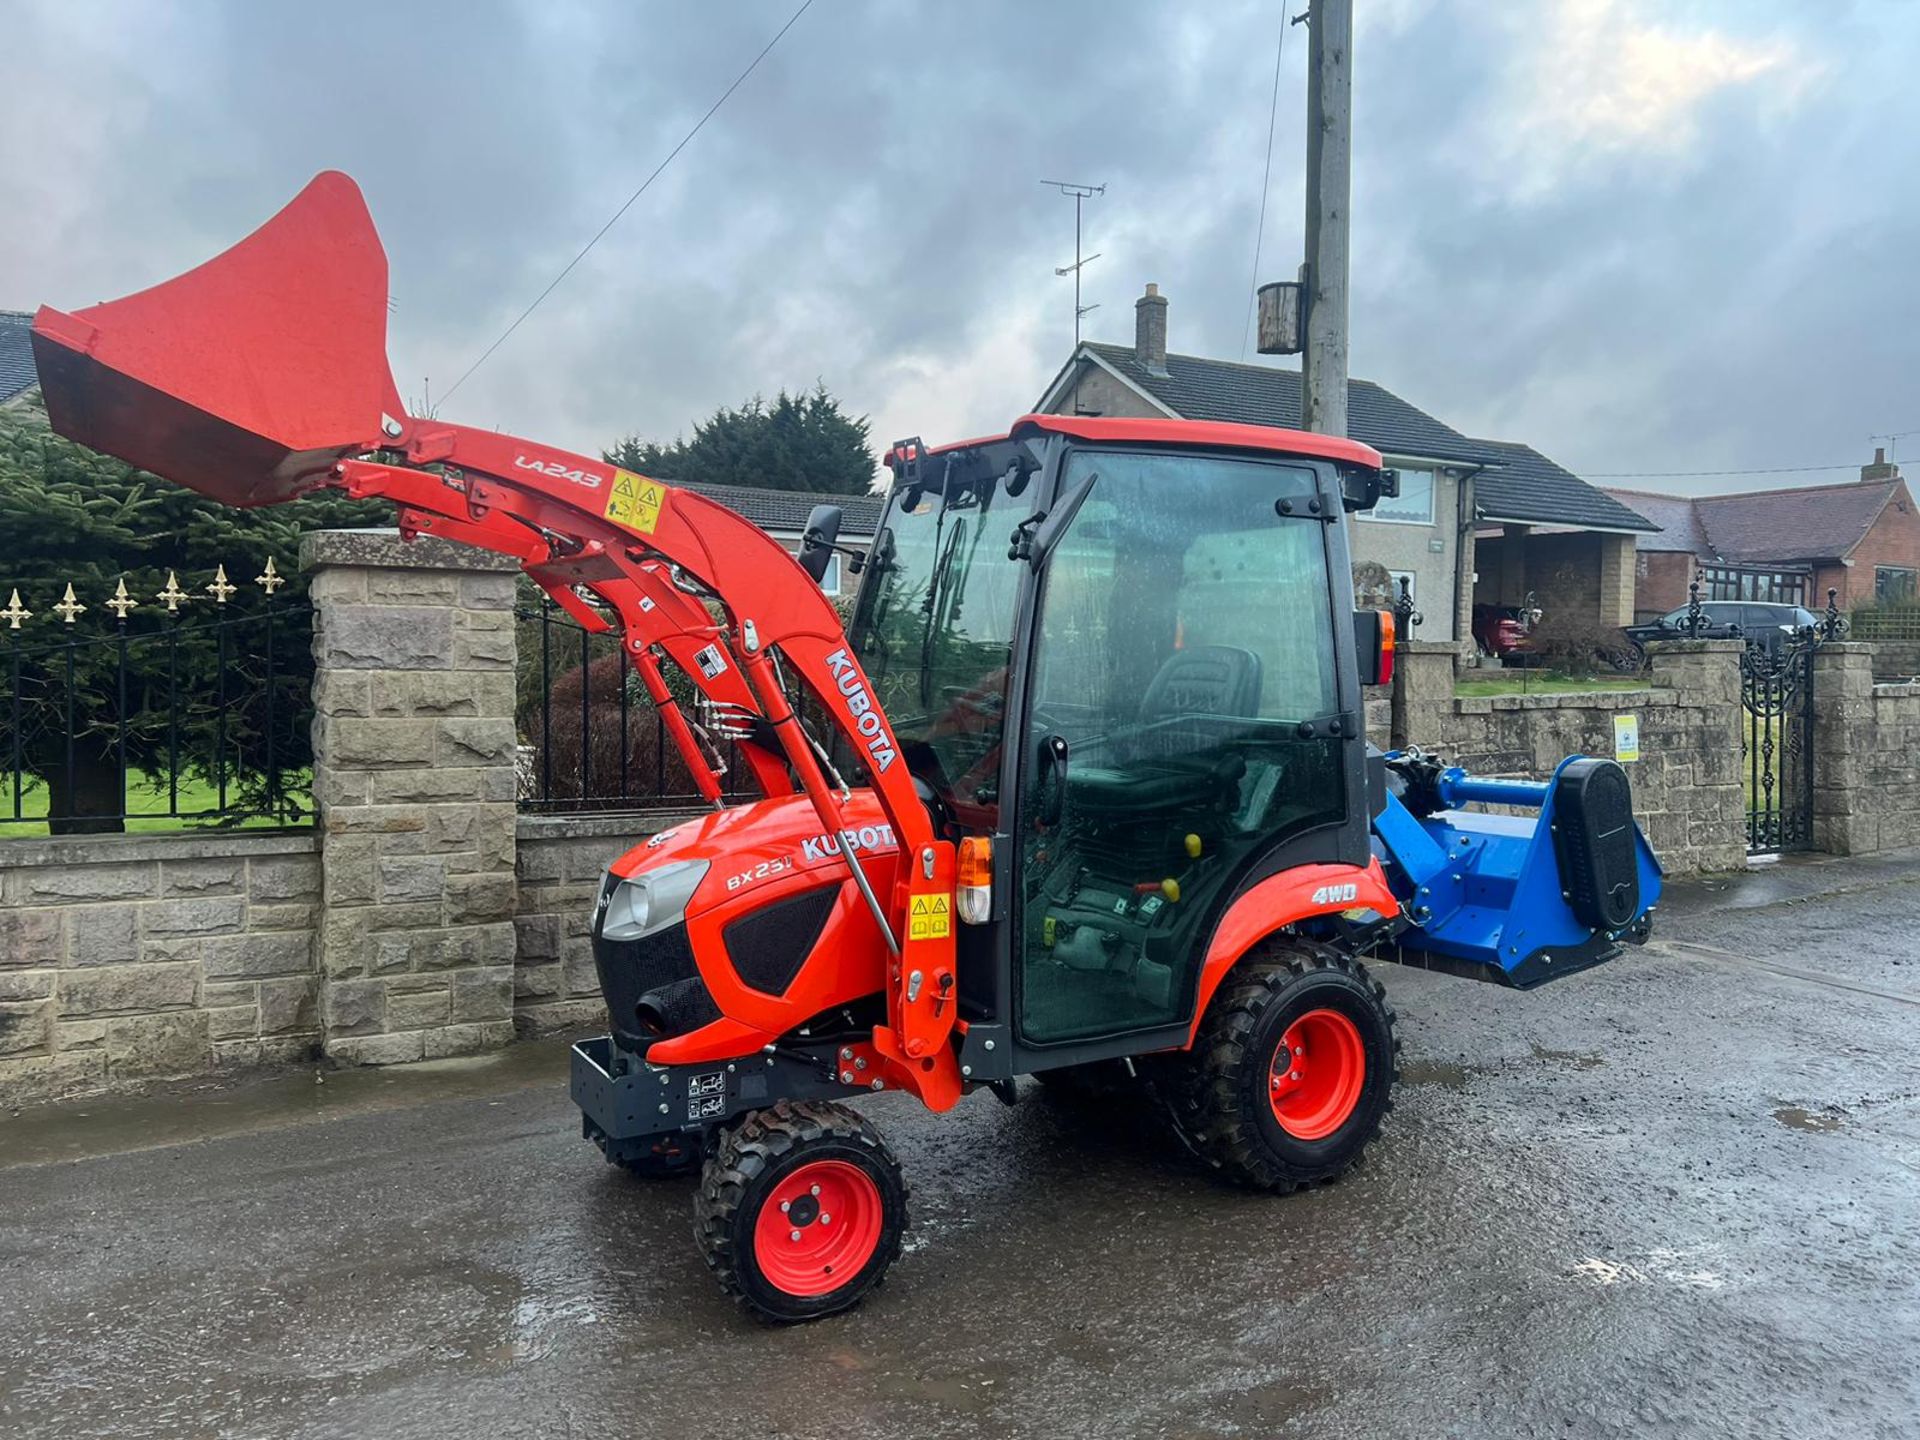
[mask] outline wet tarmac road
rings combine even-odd
[[[1406,1044],[1399,1107],[1362,1167],[1335,1187],[1276,1201],[1218,1188],[1129,1125],[1025,1096],[1011,1111],[984,1094],[938,1119],[887,1096],[868,1107],[893,1138],[914,1187],[915,1232],[888,1285],[852,1316],[787,1331],[752,1323],[721,1298],[690,1243],[689,1182],[633,1182],[578,1141],[558,1044],[395,1072],[311,1076],[0,1118],[0,1435],[11,1437],[870,1436],[1910,1436],[1920,1431],[1920,863],[1789,871],[1675,899],[1659,945],[1533,995],[1384,967]]]

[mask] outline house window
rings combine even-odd
[[[1875,602],[1882,604],[1912,600],[1916,592],[1916,570],[1911,568],[1875,566]]]
[[[1426,525],[1433,524],[1435,475],[1432,470],[1399,468],[1400,496],[1393,498],[1381,498],[1371,509],[1355,512],[1358,519],[1380,522]]]
[[[1751,601],[1765,603],[1805,605],[1809,577],[1804,572],[1745,570],[1732,567],[1706,566],[1701,569],[1703,599],[1713,601]]]
[[[842,556],[837,552],[830,555],[827,567],[823,574],[820,584],[823,593],[829,597],[837,597],[841,594]]]

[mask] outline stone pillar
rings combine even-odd
[[[321,839],[320,1016],[325,1053],[347,1062],[390,1063],[474,1052],[512,1040],[515,885],[515,561],[430,538],[407,544],[393,531],[331,531],[305,536],[301,563],[314,575],[314,797]]]
[[[1457,543],[1455,553],[1456,584],[1453,598],[1453,621],[1452,634],[1462,645],[1462,654],[1472,653],[1465,648],[1472,644],[1472,614],[1479,557],[1477,535],[1472,521],[1474,480],[1469,476],[1459,481],[1459,523],[1456,528]]]
[[[1600,548],[1599,621],[1605,627],[1625,627],[1633,622],[1636,578],[1636,549],[1634,536],[1602,533],[1597,536]]]
[[[1870,789],[1869,760],[1874,746],[1873,646],[1862,642],[1826,642],[1816,650],[1813,665],[1813,842],[1815,849],[1835,855],[1855,855],[1880,849],[1878,798]]]
[[[1452,714],[1456,664],[1461,646],[1451,641],[1404,641],[1397,648],[1392,696],[1391,746],[1398,749],[1413,743],[1429,750],[1443,749],[1448,742],[1444,722]]]
[[[1643,776],[1648,784],[1648,800],[1656,793],[1684,794],[1685,800],[1647,818],[1648,838],[1674,873],[1733,870],[1745,865],[1747,802],[1743,782],[1741,737],[1743,718],[1740,665],[1745,643],[1738,640],[1679,640],[1649,646],[1652,690],[1674,692],[1658,737],[1642,733],[1642,760],[1629,768],[1638,787]]]

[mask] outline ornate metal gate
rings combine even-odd
[[[1822,642],[1843,635],[1847,621],[1837,611],[1836,592],[1830,590],[1826,615],[1819,624],[1797,630],[1748,635],[1742,659],[1742,772],[1747,804],[1747,851],[1753,856],[1811,849],[1815,755],[1813,716],[1814,656]],[[1696,584],[1690,619],[1699,615]]]

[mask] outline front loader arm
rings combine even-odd
[[[829,721],[864,760],[875,794],[903,847],[892,894],[876,896],[849,843],[840,848],[889,948],[888,1024],[875,1030],[875,1046],[912,1075],[931,1105],[957,1100],[960,1075],[948,1040],[955,1025],[953,938],[908,924],[914,896],[953,891],[953,846],[937,840],[885,716],[827,597],[778,542],[716,502],[582,455],[405,413],[385,359],[387,261],[357,186],[329,171],[245,241],[191,272],[132,296],[70,313],[42,307],[32,337],[50,420],[56,431],[232,505],[271,505],[326,486],[395,503],[405,535],[432,534],[514,556],[545,590],[586,624],[576,587],[594,595],[619,617],[624,644],[704,794],[720,796],[713,769],[658,673],[656,647],[725,712],[747,717],[779,753],[749,743],[746,752],[768,794],[800,788],[830,834],[846,831],[844,802],[785,695],[782,666],[820,698]]]
[[[406,417],[396,441],[408,459],[436,466],[435,472],[362,460],[340,460],[327,478],[354,495],[404,500],[414,512],[443,514],[457,526],[440,533],[502,549],[534,534],[547,546],[545,558],[523,557],[523,566],[556,594],[574,584],[592,592],[622,617],[629,657],[645,654],[652,635],[676,642],[705,641],[683,668],[705,682],[708,696],[752,710],[765,721],[788,768],[828,832],[845,839],[844,793],[835,792],[811,740],[787,700],[775,654],[823,701],[828,718],[865,761],[870,781],[908,860],[892,896],[876,895],[849,842],[841,849],[891,954],[888,1032],[875,1045],[904,1064],[933,1057],[953,1028],[955,979],[951,935],[913,935],[911,895],[952,888],[952,846],[937,841],[885,717],[826,596],[786,550],[757,527],[718,503],[602,462],[499,434]],[[715,623],[675,577],[713,596],[727,623]],[[712,683],[729,674],[739,677],[743,691],[716,695]],[[671,728],[678,710],[662,714]]]

